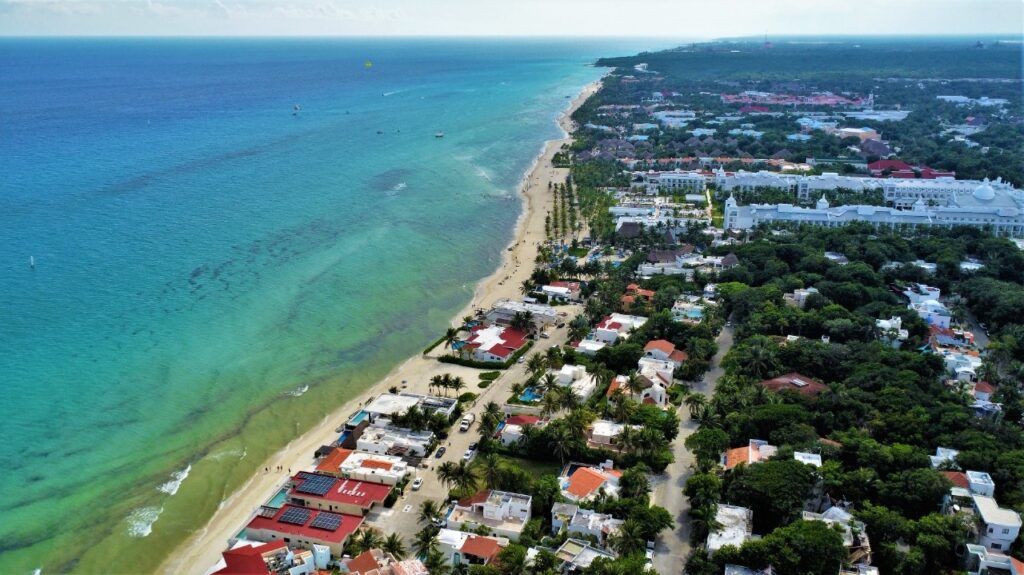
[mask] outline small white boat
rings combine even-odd
[[[34,269],[35,267],[35,263],[34,256],[30,256],[30,262],[29,260],[30,268]]]
[[[435,138],[442,138],[445,136],[444,132],[440,132],[440,131],[435,133]]]

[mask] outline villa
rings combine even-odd
[[[938,301],[941,296],[941,289],[923,284],[912,284],[900,293],[909,299],[910,304],[919,304],[928,301]]]
[[[541,291],[552,300],[567,301],[580,301],[581,297],[581,284],[578,282],[557,281],[541,287]]]
[[[649,358],[641,358],[637,375],[643,386],[642,390],[638,393],[628,389],[628,377],[620,375],[613,379],[605,395],[610,399],[617,393],[622,393],[644,404],[656,405],[664,409],[668,404],[668,389],[672,384],[673,365],[668,362],[663,362]]]
[[[437,535],[437,539],[440,551],[451,565],[456,566],[464,563],[471,565],[486,565],[495,560],[503,548],[507,547],[509,543],[508,539],[481,536],[451,529],[442,528]]]
[[[573,347],[580,353],[592,357],[601,349],[607,346],[608,344],[602,341],[598,341],[594,339],[585,339],[572,343]]]
[[[312,544],[312,550],[300,549],[291,549],[284,540],[277,540],[267,543],[262,543],[245,540],[241,540],[234,544],[231,549],[222,552],[222,558],[208,573],[212,575],[242,575],[261,574],[313,575],[320,569],[326,569],[331,557],[330,549],[324,546]]]
[[[587,442],[588,447],[599,449],[609,449],[615,451],[620,450],[617,439],[623,432],[626,429],[627,425],[612,421],[599,419],[593,422],[587,430],[588,441]],[[643,426],[631,425],[629,427],[635,430],[639,429]]]
[[[879,339],[894,349],[899,349],[904,341],[908,339],[909,335],[909,331],[902,328],[902,317],[893,315],[889,320],[881,319],[876,319],[876,329],[879,331]]]
[[[912,310],[927,323],[933,326],[937,326],[943,328],[949,328],[951,320],[951,312],[945,305],[936,300],[929,300],[919,303],[912,303],[907,306]]]
[[[644,348],[644,357],[666,362],[670,362],[675,368],[680,368],[683,362],[688,359],[688,354],[684,351],[676,349],[675,345],[668,341],[663,339],[649,341]]]
[[[680,296],[674,303],[671,312],[675,321],[693,324],[698,324],[702,322],[704,318],[706,307],[705,303],[699,301],[693,301],[690,297],[684,296]]]
[[[338,557],[343,556],[343,548],[349,536],[359,529],[363,521],[363,516],[311,509],[296,505],[286,504],[279,508],[261,507],[254,518],[249,522],[245,529],[246,538],[263,542],[272,542],[278,540],[285,540],[289,546],[315,550],[315,546],[327,547],[332,555]]]
[[[770,445],[767,441],[756,439],[750,439],[747,446],[733,448],[729,449],[721,455],[721,464],[725,470],[729,470],[741,464],[753,464],[766,460],[775,455],[778,451],[778,446]]]
[[[479,325],[471,328],[472,335],[466,340],[460,351],[464,357],[468,356],[475,360],[485,362],[506,362],[518,351],[526,345],[527,339],[527,334],[517,329],[495,325],[485,326]]]
[[[653,299],[655,295],[654,291],[640,288],[637,284],[629,284],[626,289],[626,293],[621,298],[621,302],[623,306],[630,306],[641,300],[649,304]]]
[[[555,376],[557,383],[562,387],[570,389],[574,395],[582,401],[590,398],[596,392],[598,385],[597,377],[587,372],[586,366],[578,365],[565,364],[558,370],[549,370],[547,373]]]
[[[427,454],[434,440],[434,434],[429,431],[414,431],[390,427],[370,426],[364,430],[357,440],[356,446],[359,451],[380,455],[389,455],[422,457]]]
[[[401,458],[396,456],[373,454],[336,447],[320,460],[316,467],[316,472],[333,475],[337,477],[390,485],[395,485],[403,480],[409,473],[408,464]]]
[[[391,487],[387,485],[340,478],[329,475],[300,471],[289,480],[288,502],[308,508],[354,515],[365,515],[375,506],[382,503],[391,491]]]
[[[752,536],[752,522],[753,512],[749,509],[741,507],[723,504],[719,504],[717,507],[716,522],[719,526],[708,535],[706,543],[706,548],[709,555],[727,545],[739,547]]]
[[[372,423],[382,418],[387,419],[394,415],[404,415],[410,408],[415,407],[428,413],[438,413],[450,418],[458,403],[456,399],[402,392],[397,394],[387,393],[380,394],[369,403],[363,407],[360,414]]]
[[[591,333],[592,338],[597,341],[609,344],[615,344],[619,338],[628,338],[629,332],[644,325],[648,321],[646,317],[628,315],[624,314],[614,313],[601,320]]]
[[[572,538],[568,538],[554,554],[563,562],[562,567],[562,573],[569,573],[578,572],[589,568],[594,561],[598,558],[614,559],[617,556],[611,552],[596,548],[586,541]]]
[[[556,534],[564,529],[569,535],[594,536],[602,547],[606,547],[610,536],[615,534],[624,522],[608,514],[603,514],[587,509],[582,509],[577,505],[566,503],[555,503],[551,508],[552,526],[552,533]]]
[[[621,472],[613,469],[613,464],[610,460],[595,466],[578,463],[569,463],[563,470],[559,480],[563,496],[571,502],[590,501],[601,491],[611,495],[617,495]]]
[[[538,428],[543,426],[544,422],[540,417],[532,415],[524,415],[513,415],[506,418],[499,428],[496,434],[502,445],[509,446],[519,443],[524,438],[524,427],[531,426]]]
[[[844,546],[848,553],[846,563],[852,565],[870,565],[872,558],[872,550],[865,526],[863,522],[855,520],[852,514],[840,507],[833,506],[821,513],[815,513],[807,511],[802,512],[802,519],[809,521],[822,521],[833,527],[838,527],[841,531]]]
[[[496,303],[492,309],[485,314],[485,318],[488,323],[496,325],[507,326],[511,324],[515,315],[529,312],[535,330],[540,331],[557,321],[557,310],[551,306],[540,304],[520,302],[506,299]]]
[[[446,525],[449,529],[473,531],[478,534],[481,527],[487,527],[492,537],[502,537],[517,542],[531,516],[531,496],[495,490],[483,490],[471,496],[458,500],[453,506],[447,517]]]
[[[342,562],[344,567],[342,572],[351,575],[429,575],[429,571],[419,559],[399,560],[390,554],[378,549],[371,549],[360,554],[355,557]]]

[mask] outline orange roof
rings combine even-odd
[[[369,459],[367,459],[362,462],[362,467],[366,468],[377,469],[389,470],[393,467],[392,463],[384,461]]]
[[[485,502],[489,498],[491,491],[487,489],[485,489],[474,494],[463,498],[458,501],[458,505],[465,507],[476,504]]]
[[[969,487],[969,482],[965,473],[956,471],[942,471],[941,473],[957,487],[965,488],[965,489]]]
[[[225,567],[215,572],[215,575],[269,575],[270,571],[267,566],[264,556],[287,548],[286,543],[282,540],[255,546],[248,545],[222,552],[225,563]]]
[[[669,360],[676,362],[682,362],[688,360],[688,355],[685,351],[679,350],[674,350],[669,356]]]
[[[733,448],[726,451],[726,458],[725,469],[731,469],[741,463],[748,463],[750,454],[749,446],[744,446],[742,447]]]
[[[351,450],[336,447],[324,457],[316,467],[316,470],[333,474],[338,474],[341,465],[348,457],[352,452]]]
[[[1010,557],[1011,562],[1014,569],[1014,574],[1020,575],[1024,574],[1024,563],[1014,557]]]
[[[675,345],[668,341],[663,339],[659,339],[657,340],[653,340],[647,343],[645,347],[645,351],[657,350],[669,355],[676,351]]]
[[[635,302],[635,297],[631,295],[623,295],[621,298],[621,302],[624,304],[631,304]]]
[[[584,467],[575,471],[570,478],[566,491],[579,498],[583,498],[587,497],[602,486],[606,480],[606,476],[599,471],[591,468]]]
[[[372,550],[368,550],[355,557],[347,562],[346,566],[349,572],[356,575],[373,571],[379,568],[378,562],[374,556]]]
[[[496,540],[488,537],[470,535],[460,549],[461,553],[481,558],[488,562],[496,556],[497,556],[501,549]]]
[[[618,377],[617,377],[612,380],[606,393],[606,397],[610,398],[614,396],[614,392],[619,389],[621,385],[620,381]]]
[[[976,383],[974,388],[975,392],[989,393],[990,394],[995,391],[993,386],[989,383],[985,381],[981,381]]]

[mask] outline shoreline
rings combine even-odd
[[[470,300],[451,320],[456,325],[476,308],[488,306],[501,299],[514,299],[520,297],[519,286],[532,272],[539,245],[546,239],[544,223],[552,198],[548,191],[549,182],[563,182],[570,171],[566,168],[554,168],[551,160],[564,144],[570,143],[573,126],[571,114],[597,91],[601,84],[600,79],[586,85],[557,116],[556,123],[563,132],[563,137],[545,141],[517,186],[522,208],[514,228],[513,236],[502,253],[501,262],[493,272],[479,281]],[[319,422],[281,448],[259,466],[264,468],[305,469],[312,463],[311,455],[316,449],[336,436],[335,428],[369,399],[393,386],[399,386],[404,391],[427,393],[430,376],[443,373],[461,376],[469,383],[476,381],[477,370],[436,361],[436,356],[444,350],[435,350],[429,355],[415,355],[402,361],[384,377],[334,409]],[[157,569],[159,573],[203,573],[219,560],[228,540],[240,530],[258,507],[273,495],[275,489],[289,477],[283,472],[261,472],[258,467],[256,472],[223,501],[211,517],[168,555]],[[479,391],[478,402],[495,391],[496,385]]]

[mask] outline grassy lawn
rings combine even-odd
[[[559,475],[562,466],[556,462],[545,462],[537,461],[516,457],[502,456],[502,458],[507,465],[517,467],[524,470],[536,478],[546,474]]]

